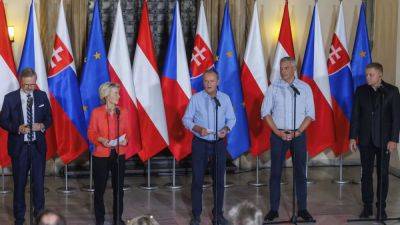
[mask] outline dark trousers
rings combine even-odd
[[[217,206],[214,205],[213,214],[215,219],[223,215],[224,187],[224,178],[226,167],[226,145],[223,140],[215,142],[215,151],[217,154],[218,163],[217,161],[218,168],[215,167],[214,143],[207,142],[195,137],[192,142],[192,185],[191,189],[192,205],[192,213],[195,218],[200,218],[202,210],[202,200],[204,177],[205,172],[209,159],[211,159],[212,165],[212,175],[214,183],[213,187],[213,191],[214,199],[217,194]],[[215,178],[215,168],[217,173],[217,181]]]
[[[294,177],[295,175],[296,192],[298,208],[299,210],[303,210],[307,208],[307,200],[306,167],[306,158],[307,154],[306,149],[306,138],[304,133],[302,135],[293,139],[291,147],[291,141],[285,141],[273,133],[272,133],[270,137],[271,149],[271,164],[270,187],[270,206],[271,210],[278,211],[280,202],[281,184],[281,176],[287,150],[290,149],[293,157],[293,149],[295,152],[295,156],[296,157],[292,158],[295,171]]]
[[[388,180],[389,182],[388,174],[388,170],[390,158],[390,154],[385,150],[382,157],[381,149],[371,145],[368,146],[360,146],[360,154],[362,170],[361,185],[362,194],[362,198],[363,202],[366,207],[371,207],[374,199],[373,184],[373,177],[374,165],[375,157],[377,162],[377,179],[378,177],[377,186],[377,203],[376,205],[379,210],[380,194],[380,183],[382,180],[382,209],[385,209],[386,205],[386,200],[388,192]],[[382,167],[382,177],[381,174],[381,165]]]
[[[14,210],[15,224],[20,225],[24,224],[26,207],[25,200],[25,189],[27,181],[29,169],[31,174],[32,178],[33,193],[29,193],[34,196],[33,197],[34,216],[36,217],[40,211],[42,211],[44,207],[45,198],[44,197],[44,183],[45,161],[45,152],[39,152],[36,144],[24,144],[19,155],[12,158],[12,164],[14,187],[13,212]],[[31,165],[32,161],[32,168],[30,171]]]
[[[123,155],[118,156],[119,164],[118,168],[116,152],[109,157],[93,157],[93,166],[94,188],[95,189],[94,196],[94,206],[95,210],[96,224],[103,224],[105,219],[104,217],[105,213],[104,198],[103,198],[105,191],[109,173],[110,169],[112,176],[113,200],[113,221],[115,222],[122,218],[123,208],[123,198],[124,194],[123,187],[124,183],[125,167],[125,156]],[[119,215],[117,215],[117,204],[118,188],[119,190]],[[119,180],[117,184],[117,172],[119,169]]]

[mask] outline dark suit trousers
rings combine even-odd
[[[281,176],[287,150],[295,151],[295,156],[293,160],[295,171],[296,192],[298,208],[299,210],[303,210],[307,207],[306,203],[307,197],[306,170],[306,158],[307,154],[306,147],[306,139],[305,134],[293,139],[291,147],[291,141],[285,141],[273,133],[272,133],[270,137],[271,149],[271,164],[270,187],[270,209],[275,211],[279,210],[280,199],[281,189]]]
[[[45,161],[45,152],[39,152],[36,144],[24,144],[19,155],[12,158],[12,164],[14,187],[14,193],[13,208],[15,220],[15,225],[22,225],[25,219],[24,218],[26,209],[25,198],[25,189],[30,168],[32,162],[31,174],[33,182],[32,184],[33,188],[33,194],[32,192],[33,198],[34,216],[36,217],[39,212],[43,210],[45,201],[44,196],[44,183]]]
[[[124,193],[123,189],[125,172],[125,156],[121,154],[118,158],[119,162],[119,168],[116,159],[116,153],[114,153],[112,157],[93,157],[93,165],[94,187],[94,203],[96,222],[97,224],[101,224],[105,221],[104,214],[105,216],[104,195],[105,191],[109,173],[110,170],[112,177],[113,199],[113,218],[114,222],[121,218],[123,213],[123,199]],[[119,190],[119,215],[117,215],[117,204],[118,188]],[[117,183],[117,175],[118,169],[120,177],[119,181]]]
[[[362,198],[364,205],[368,206],[372,205],[374,199],[373,184],[373,180],[374,162],[376,157],[377,165],[377,179],[378,177],[377,186],[377,203],[376,205],[379,209],[380,195],[380,183],[382,180],[382,208],[385,209],[386,205],[386,200],[388,192],[388,180],[389,182],[388,174],[388,170],[390,158],[390,154],[385,150],[382,157],[381,149],[376,147],[372,145],[367,146],[360,146],[360,154],[362,170],[362,176],[361,180],[362,186]],[[381,165],[382,167],[382,177],[381,174]]]
[[[192,185],[191,189],[192,205],[192,213],[195,218],[200,218],[202,210],[202,200],[204,177],[205,171],[207,168],[209,158],[211,159],[212,165],[212,171],[211,171],[214,183],[213,187],[213,191],[214,199],[217,194],[217,206],[214,205],[213,214],[215,219],[223,215],[224,187],[224,179],[226,167],[226,145],[223,140],[217,141],[215,144],[216,151],[218,160],[217,164],[218,168],[215,167],[214,143],[210,143],[202,140],[194,136],[192,143]],[[215,168],[217,172],[217,181],[215,178]]]

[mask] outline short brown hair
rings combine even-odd
[[[373,62],[369,64],[366,66],[366,70],[367,69],[373,68],[377,70],[382,74],[383,74],[383,68],[382,64],[381,64],[377,62]]]
[[[35,71],[31,68],[26,68],[20,73],[19,77],[20,75],[20,79],[28,77],[37,77],[37,75]]]

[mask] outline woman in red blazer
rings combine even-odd
[[[100,98],[103,104],[92,111],[88,131],[89,140],[95,145],[95,149],[93,155],[94,195],[94,202],[96,225],[104,225],[104,220],[105,210],[103,197],[107,182],[109,171],[111,170],[112,177],[113,199],[113,218],[114,224],[125,225],[124,221],[122,221],[123,205],[123,189],[125,169],[125,153],[128,146],[128,142],[131,136],[131,129],[126,122],[128,115],[126,110],[118,106],[120,97],[119,93],[120,85],[115,83],[107,82],[100,86],[99,91]],[[119,146],[117,141],[119,135]],[[118,177],[119,172],[119,180],[117,183]]]

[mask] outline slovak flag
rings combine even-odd
[[[320,153],[326,149],[333,146],[335,139],[333,118],[331,94],[327,67],[325,59],[326,59],[323,45],[323,41],[321,32],[321,28],[317,2],[315,5],[309,32],[301,73],[301,79],[307,83],[311,88],[313,93],[315,109],[315,121],[312,122],[307,130],[307,148],[310,157],[313,157]]]
[[[169,139],[169,148],[174,156],[178,161],[189,155],[191,151],[191,142],[193,137],[191,132],[184,127],[181,121],[191,96],[191,91],[189,70],[187,64],[186,53],[180,17],[179,3],[176,0],[176,4],[170,33],[170,37],[164,66],[162,76],[162,90],[166,116]]]
[[[0,109],[2,108],[4,97],[9,92],[17,90],[19,86],[16,74],[16,68],[15,66],[11,44],[8,33],[6,16],[5,11],[4,4],[2,0],[0,0]],[[0,146],[0,167],[2,168],[6,167],[10,165],[11,161],[10,157],[8,156],[7,143],[8,133],[0,127],[0,140],[2,140],[2,144]]]
[[[48,80],[53,119],[57,143],[57,152],[64,164],[68,164],[79,156],[88,149],[86,133],[86,127],[76,71],[65,16],[63,1],[61,1],[53,51],[50,63],[50,68],[48,76]]]
[[[293,43],[290,20],[288,6],[288,0],[286,0],[285,3],[283,15],[280,30],[277,46],[276,47],[275,56],[270,77],[271,84],[274,80],[279,79],[280,75],[280,62],[281,58],[290,56],[294,59],[295,58],[295,54],[293,44]],[[297,73],[296,71],[296,75],[297,77]]]
[[[32,0],[30,7],[29,17],[26,32],[25,40],[20,62],[18,73],[21,73],[24,69],[29,68],[33,69],[37,75],[37,87],[42,91],[46,92],[47,96],[50,98],[48,87],[46,68],[44,61],[41,42],[36,18],[34,3]],[[46,142],[47,148],[46,155],[46,159],[49,159],[55,157],[57,153],[56,144],[56,139],[55,135],[54,126],[52,126],[46,130]]]
[[[140,131],[142,135],[142,150],[138,153],[142,161],[146,161],[168,146],[168,133],[163,100],[160,81],[158,73],[157,62],[154,49],[153,40],[150,27],[147,1],[145,0],[143,4],[136,48],[135,52],[132,72],[133,74],[134,86],[138,102],[138,113],[140,124]]]
[[[270,148],[269,137],[271,131],[267,124],[262,120],[260,109],[268,87],[267,76],[261,36],[259,24],[259,19],[257,1],[254,4],[253,15],[247,42],[241,74],[241,79],[243,91],[243,95],[248,122],[251,147],[250,148],[250,153],[254,156],[258,156]]]
[[[352,75],[350,67],[350,58],[348,53],[347,46],[345,27],[342,2],[341,1],[335,32],[333,35],[330,51],[327,64],[328,68],[330,87],[331,92],[335,129],[335,145],[333,146],[333,150],[336,156],[348,151],[349,141],[349,133],[351,113],[353,98],[353,86]]]
[[[120,84],[120,96],[119,105],[128,111],[128,121],[123,121],[129,124],[132,131],[132,136],[130,140],[128,140],[128,148],[125,157],[127,159],[139,152],[141,148],[141,144],[139,124],[136,95],[134,88],[130,59],[126,37],[122,14],[121,5],[120,0],[118,3],[117,10],[110,47],[108,54],[108,67],[111,81]]]
[[[202,80],[203,75],[207,70],[212,68],[214,64],[214,60],[213,55],[211,48],[207,24],[204,7],[204,2],[201,0],[200,5],[196,34],[194,41],[194,45],[192,53],[192,57],[190,62],[191,84],[193,92],[198,92],[203,90],[203,78]]]

